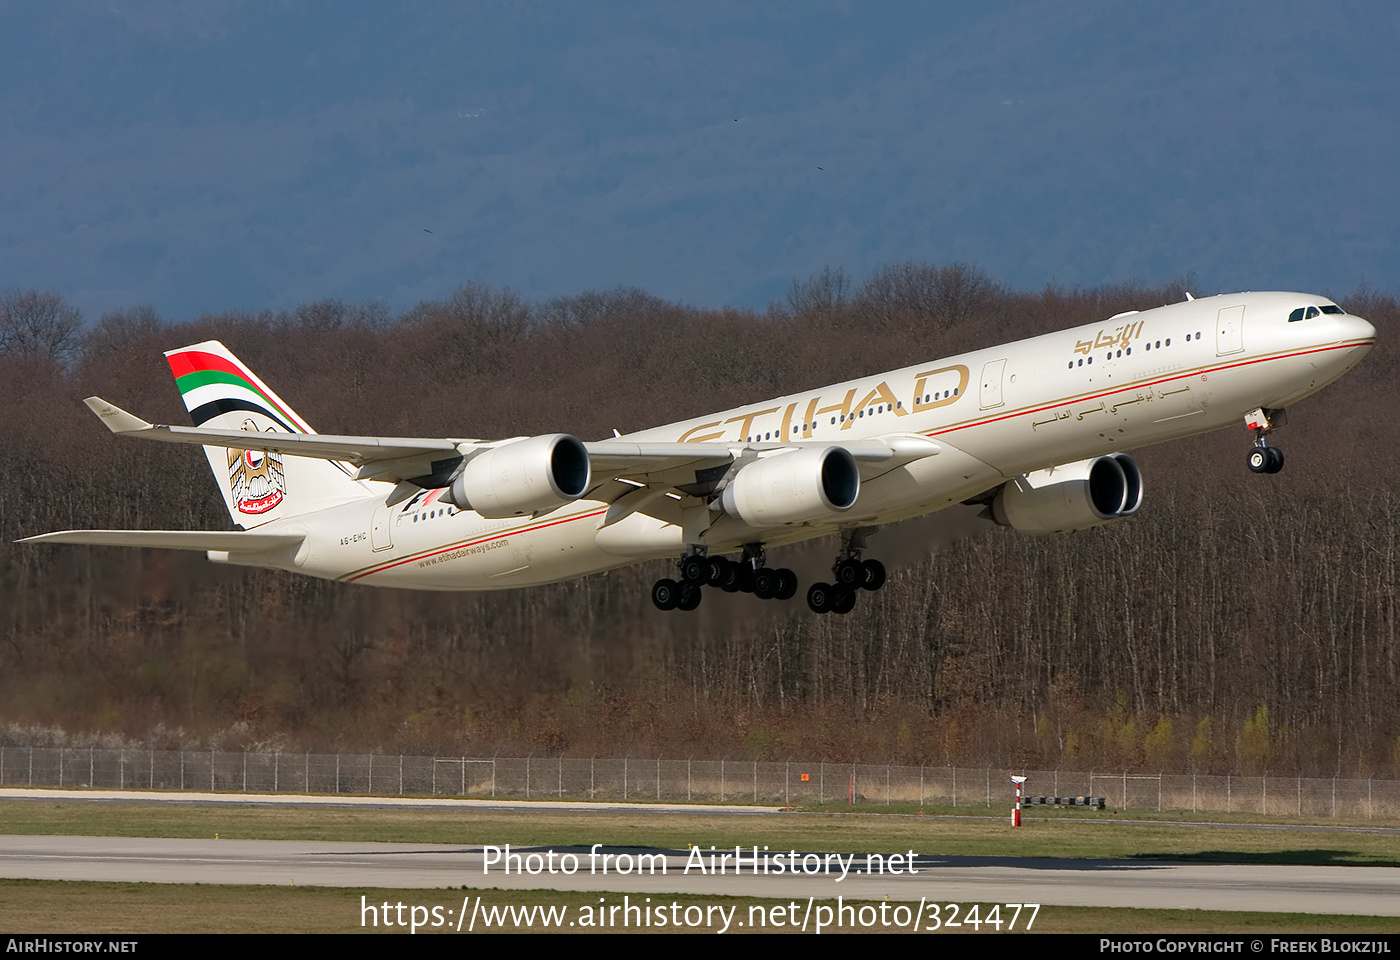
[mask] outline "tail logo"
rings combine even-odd
[[[266,451],[228,449],[230,486],[233,500],[238,511],[245,514],[258,515],[274,509],[286,495],[285,476],[281,455]],[[245,431],[257,432],[257,428],[251,419],[245,419],[242,426]]]

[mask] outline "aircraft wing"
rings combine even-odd
[[[356,466],[355,479],[403,482],[434,475],[457,459],[509,441],[484,442],[479,440],[444,438],[397,438],[260,432],[152,424],[96,396],[84,402],[116,434],[166,442],[265,450],[286,455],[341,461]],[[611,439],[584,443],[596,484],[620,479],[636,486],[684,488],[718,478],[736,461],[804,447],[842,447],[862,465],[862,477],[940,452],[940,444],[918,435],[897,435],[845,443],[809,440],[792,443],[646,442]]]
[[[159,441],[245,449],[249,447],[289,455],[341,461],[360,466],[370,462],[410,458],[456,456],[462,443],[475,445],[478,441],[426,438],[388,438],[285,433],[279,432],[253,433],[237,430],[202,428],[153,424],[97,397],[89,397],[84,402],[114,433]]]

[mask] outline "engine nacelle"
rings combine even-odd
[[[1113,454],[1032,472],[1005,484],[993,500],[992,513],[996,522],[1026,534],[1051,534],[1091,528],[1135,514],[1142,502],[1142,483],[1140,471],[1133,459],[1125,454]]]
[[[725,513],[754,526],[767,526],[807,522],[845,511],[853,505],[859,493],[860,480],[856,461],[845,448],[834,446],[822,449],[806,448],[761,458],[741,468],[721,493],[720,502]]]
[[[467,461],[459,475],[453,480],[449,494],[443,498],[464,509],[472,510],[487,518],[505,518],[551,509],[578,498],[588,489],[591,476],[590,462],[583,443],[570,435],[554,434],[514,441],[491,448]]]

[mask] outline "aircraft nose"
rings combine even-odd
[[[1359,317],[1349,315],[1345,318],[1347,322],[1347,334],[1350,338],[1373,341],[1376,333],[1374,326],[1369,322]]]

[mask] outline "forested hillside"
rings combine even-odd
[[[1009,292],[971,267],[895,264],[858,286],[831,269],[798,284],[765,314],[695,309],[624,289],[530,304],[507,290],[470,286],[396,316],[373,304],[312,303],[285,314],[215,315],[173,324],[140,307],[86,321],[54,295],[11,291],[0,303],[0,541],[0,739],[9,743],[92,735],[141,743],[468,753],[804,758],[1058,765],[1400,776],[1400,653],[1397,649],[1400,501],[1397,497],[1396,299],[1363,290],[1339,301],[1378,326],[1377,349],[1345,379],[1293,408],[1277,440],[1290,458],[1278,477],[1249,474],[1245,428],[1139,451],[1147,502],[1135,519],[1053,539],[1017,536],[957,510],[880,533],[867,553],[892,563],[891,584],[844,617],[811,615],[800,597],[786,604],[713,593],[694,615],[657,612],[647,590],[666,565],[651,564],[551,587],[499,593],[446,595],[375,590],[207,564],[199,554],[12,544],[16,538],[68,527],[229,528],[200,451],[114,439],[80,401],[96,393],[152,421],[188,423],[161,351],[210,338],[222,339],[322,433],[497,437],[561,431],[592,439],[1181,299],[1185,285]],[[831,562],[826,543],[774,553],[807,580]]]

